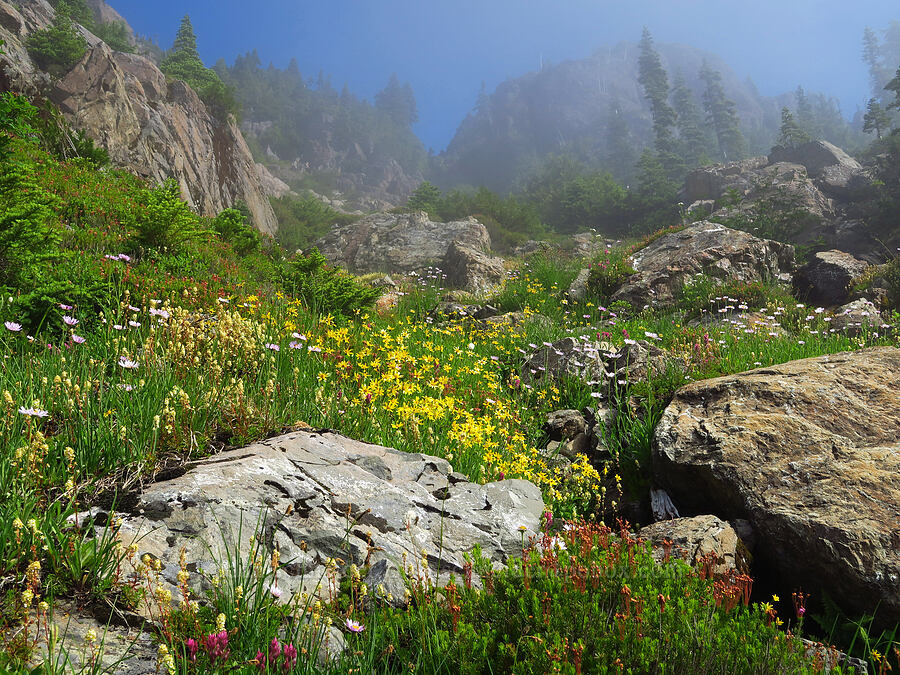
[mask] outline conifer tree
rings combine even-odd
[[[875,132],[878,139],[882,139],[882,133],[889,127],[890,121],[889,115],[875,98],[870,98],[867,104],[867,109],[864,118],[863,132],[868,133]]]
[[[746,142],[739,128],[739,120],[734,102],[726,97],[721,78],[721,74],[704,61],[700,71],[700,78],[707,84],[703,96],[703,104],[707,115],[707,119],[711,125],[716,136],[721,157],[726,161],[735,161],[743,158],[746,154]]]
[[[650,104],[655,138],[655,148],[660,162],[670,177],[675,177],[683,173],[683,163],[677,153],[677,145],[674,132],[677,116],[674,110],[668,102],[669,94],[668,76],[663,66],[659,55],[654,47],[652,37],[648,29],[644,28],[639,46],[640,52],[638,63],[639,69],[639,81]]]
[[[889,109],[900,109],[900,67],[898,67],[896,74],[887,84],[884,88],[885,90],[893,92],[895,97],[894,101],[890,102],[887,107]]]
[[[786,107],[784,107],[781,114],[782,120],[777,145],[786,148],[791,148],[796,147],[811,140],[808,134],[799,126],[790,110]]]
[[[375,96],[375,107],[387,113],[390,118],[400,125],[410,127],[418,121],[418,114],[416,100],[411,85],[407,83],[401,85],[396,73],[392,74],[386,87]]]
[[[633,176],[633,170],[637,157],[635,146],[627,123],[620,109],[617,101],[611,101],[607,117],[606,148],[605,164],[609,167],[615,177],[619,180],[627,183]]]
[[[683,77],[679,74],[675,78],[673,83],[672,98],[673,107],[677,114],[677,126],[682,149],[682,154],[689,168],[700,166],[708,161],[707,150],[709,140],[705,132],[701,112],[695,100],[694,94],[687,85]]]

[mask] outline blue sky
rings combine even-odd
[[[413,85],[421,118],[415,129],[426,145],[440,152],[473,104],[483,81],[491,91],[500,81],[538,69],[541,60],[555,62],[587,56],[599,47],[639,39],[642,27],[647,25],[657,42],[681,42],[720,54],[741,77],[751,77],[763,95],[782,93],[802,85],[809,91],[822,91],[840,99],[846,117],[864,104],[868,95],[866,69],[860,58],[863,27],[885,28],[891,20],[900,20],[900,3],[896,0],[518,0],[191,0],[108,0],[140,34],[154,38],[164,49],[170,46],[182,16],[189,13],[197,34],[201,56],[209,66],[222,57],[230,64],[235,56],[256,48],[264,62],[283,67],[295,56],[307,78],[325,70],[336,89],[347,83],[357,95],[371,99],[394,72]]]

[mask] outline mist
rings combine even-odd
[[[866,68],[861,58],[861,38],[864,27],[883,28],[900,17],[896,3],[888,0],[849,3],[838,0],[761,1],[750,3],[716,0],[691,0],[675,3],[659,0],[640,0],[628,3],[570,0],[555,2],[547,0],[433,1],[391,0],[375,3],[360,0],[307,3],[273,0],[251,8],[237,0],[145,3],[134,0],[114,0],[111,4],[126,17],[136,31],[169,48],[182,15],[189,13],[197,31],[199,52],[208,66],[223,57],[229,64],[238,55],[256,48],[264,65],[283,67],[295,56],[304,75],[314,77],[322,70],[338,90],[346,83],[356,96],[372,99],[394,73],[414,88],[420,117],[413,129],[428,147],[440,152],[448,144],[460,122],[472,108],[483,82],[491,92],[500,82],[565,60],[582,58],[623,41],[637,42],[645,25],[658,43],[681,43],[717,54],[740,78],[750,78],[762,94],[772,96],[793,90],[798,86],[836,97],[846,118],[864,106],[869,94]]]

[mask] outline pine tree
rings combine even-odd
[[[793,148],[798,146],[811,140],[808,134],[799,126],[790,110],[786,107],[784,107],[781,114],[782,120],[777,145],[786,148]]]
[[[810,100],[806,94],[802,86],[798,86],[795,92],[796,102],[796,122],[810,138],[817,138],[821,137],[821,130]]]
[[[864,120],[863,132],[868,133],[875,132],[878,139],[882,139],[882,133],[889,127],[890,121],[890,117],[880,104],[877,99],[871,98],[868,102]]]
[[[236,112],[238,107],[232,90],[226,86],[214,71],[205,67],[197,50],[197,40],[189,16],[185,15],[177,32],[172,49],[167,54],[160,64],[160,70],[171,78],[181,80],[189,84],[216,114],[224,114]]]
[[[611,101],[609,108],[607,119],[605,164],[617,179],[625,183],[629,182],[635,173],[633,169],[637,156],[635,145],[626,121],[622,114],[617,101]]]
[[[401,85],[396,73],[392,74],[386,87],[375,96],[375,107],[386,112],[391,119],[403,126],[410,127],[418,121],[418,114],[416,100],[411,85],[407,83]]]
[[[684,172],[683,163],[677,153],[677,143],[673,132],[677,117],[675,110],[668,104],[669,90],[668,76],[654,47],[652,37],[648,29],[644,28],[641,40],[639,44],[640,54],[638,62],[639,70],[639,81],[650,104],[655,138],[655,148],[659,159],[669,176],[674,178]]]
[[[697,104],[693,93],[687,85],[683,77],[679,74],[675,78],[673,83],[672,98],[673,107],[677,114],[677,126],[682,147],[682,154],[689,168],[693,168],[708,162],[707,149],[709,141],[703,127],[703,121],[700,109]]]
[[[720,153],[725,161],[734,161],[742,159],[747,153],[746,142],[739,128],[739,120],[734,102],[726,97],[721,78],[721,74],[704,61],[700,71],[700,78],[707,84],[703,96],[703,104],[707,115],[707,119],[711,125],[716,136]]]
[[[889,103],[887,107],[889,109],[900,109],[900,67],[898,67],[896,74],[887,84],[884,88],[885,90],[893,92],[895,96],[895,100]]]
[[[879,41],[874,31],[867,26],[864,30],[863,41],[863,60],[867,64],[869,72],[869,78],[871,90],[874,98],[881,98],[885,82],[884,75],[884,67],[881,57],[881,51]]]

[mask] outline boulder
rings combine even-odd
[[[363,443],[331,433],[299,431],[194,463],[184,475],[152,484],[140,497],[131,515],[125,518],[119,535],[126,544],[134,540],[140,557],[146,553],[162,561],[164,578],[173,586],[177,580],[179,552],[185,546],[188,568],[213,571],[226,560],[225,545],[246,561],[255,530],[257,541],[279,546],[283,568],[278,581],[286,596],[302,591],[325,593],[329,579],[324,572],[331,557],[361,567],[369,565],[375,583],[397,582],[398,570],[408,571],[407,564],[420,566],[416,573],[432,577],[463,573],[463,555],[477,545],[497,563],[521,553],[522,537],[536,535],[544,508],[539,488],[524,480],[508,480],[480,485],[469,482],[442,459]],[[404,596],[394,588],[394,599],[400,603]]]
[[[681,194],[684,203],[692,205],[696,202],[706,200],[718,200],[731,190],[740,195],[746,194],[753,185],[754,172],[764,167],[768,164],[767,158],[763,156],[735,162],[698,168],[689,172],[685,179],[685,184]]]
[[[256,162],[255,166],[262,190],[266,196],[279,198],[292,193],[290,186],[286,183],[272,174],[265,165]]]
[[[678,289],[695,275],[703,274],[719,282],[733,281],[750,282],[774,279],[787,281],[793,266],[795,252],[792,246],[770,240],[760,239],[742,231],[732,229],[707,221],[700,221],[680,231],[664,235],[638,251],[629,259],[634,272],[612,296],[613,301],[624,300],[636,307],[665,305],[673,300]]]
[[[431,221],[424,212],[398,214],[390,213],[375,213],[350,224],[334,227],[330,233],[315,243],[320,251],[333,262],[353,271],[362,273],[379,271],[400,272],[420,271],[443,260],[453,242],[457,242],[475,250],[486,251],[490,249],[490,237],[486,227],[473,218],[446,223]]]
[[[882,315],[872,302],[865,298],[859,298],[836,309],[831,317],[830,325],[833,330],[843,332],[852,337],[859,335],[864,328],[877,331],[881,328],[884,322]]]
[[[547,421],[543,428],[551,440],[560,441],[572,439],[578,435],[587,431],[587,424],[584,416],[576,410],[567,409],[550,412],[547,416]]]
[[[900,620],[900,423],[900,348],[881,347],[797,361],[690,384],[679,390],[657,425],[654,437],[654,469],[658,483],[668,490],[682,512],[713,513],[722,518],[746,518],[752,525],[759,539],[756,557],[777,574],[783,585],[829,595],[849,614],[871,613],[878,606],[878,621],[890,624]]]
[[[680,518],[661,521],[640,529],[637,535],[642,539],[649,541],[653,548],[653,558],[661,563],[666,556],[666,547],[664,541],[672,542],[670,555],[681,559],[693,566],[707,558],[711,559],[711,571],[715,574],[724,574],[730,570],[736,570],[745,567],[740,548],[740,540],[734,528],[728,523],[713,515],[702,515],[694,517]]]
[[[448,284],[475,294],[483,295],[492,291],[502,282],[506,275],[502,259],[493,257],[474,247],[456,240],[451,242],[440,264],[441,269],[445,272]]]
[[[567,337],[552,343],[545,343],[529,356],[521,368],[521,380],[528,383],[546,378],[559,379],[566,375],[583,379],[593,386],[606,386],[606,379],[611,375],[607,372],[605,360],[615,355],[617,352],[614,346],[606,342],[595,343],[585,339],[580,340],[572,337]]]
[[[781,162],[786,162],[801,165],[805,167],[810,177],[817,178],[823,175],[828,168],[838,166],[844,167],[850,170],[862,170],[861,165],[840,148],[826,141],[817,140],[808,142],[792,147],[775,146],[767,157],[769,165]]]
[[[588,282],[590,275],[590,269],[582,269],[570,285],[566,293],[567,298],[573,302],[582,302],[587,298],[588,292]]]
[[[794,277],[794,287],[801,296],[805,296],[811,302],[829,306],[839,305],[849,300],[853,280],[864,272],[870,266],[866,262],[858,259],[847,253],[836,250],[817,252],[809,262],[798,270]]]

